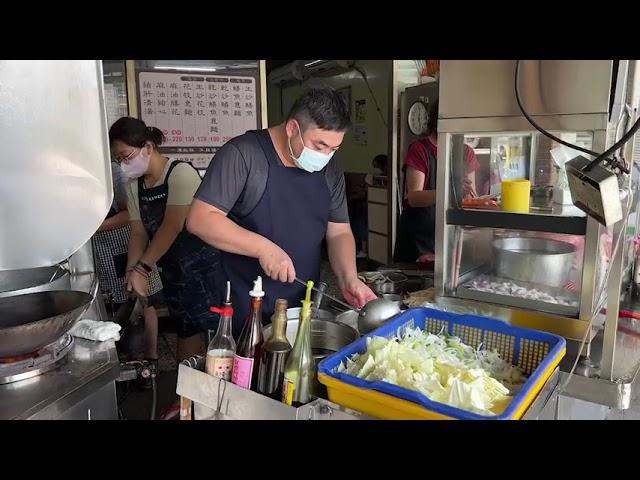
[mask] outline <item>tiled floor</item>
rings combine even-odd
[[[174,403],[178,399],[175,392],[177,376],[176,348],[177,338],[175,327],[168,318],[161,318],[158,346],[159,361],[158,361],[156,418],[160,416],[162,412]],[[126,420],[145,420],[150,419],[151,409],[153,397],[152,390],[144,390],[135,382],[117,383],[118,396],[122,414]]]

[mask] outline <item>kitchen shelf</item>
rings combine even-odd
[[[446,224],[451,225],[519,230],[576,235],[585,235],[587,222],[586,216],[547,214],[527,214],[511,213],[500,211],[465,209],[453,208],[446,211]]]
[[[528,289],[535,289],[574,303],[570,305],[566,304],[556,303],[540,300],[528,299],[508,294],[503,294],[478,290],[471,287],[472,280],[467,281],[456,288],[456,296],[460,298],[493,304],[509,306],[521,309],[539,311],[551,314],[568,317],[577,317],[579,313],[579,294],[571,291],[537,284],[496,277],[490,274],[483,274],[475,278],[480,279],[484,278],[490,281],[497,282],[509,282]]]

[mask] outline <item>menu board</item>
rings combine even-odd
[[[259,124],[259,102],[257,91],[257,69],[255,75],[198,74],[174,72],[142,71],[138,72],[138,100],[140,117],[147,125],[156,127],[163,131],[166,140],[161,149],[164,154],[189,160],[199,169],[205,169],[217,150],[229,140],[248,131],[257,129]]]
[[[118,103],[118,97],[116,89],[113,84],[105,83],[104,88],[105,104],[107,112],[108,127],[111,127],[120,116],[120,111]]]
[[[181,152],[183,153],[169,154],[164,154],[171,160],[176,160],[190,162],[197,169],[202,170],[206,170],[214,154],[215,153],[195,154],[197,153]]]

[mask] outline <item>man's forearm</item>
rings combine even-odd
[[[205,218],[193,219],[190,218],[187,223],[187,229],[207,243],[222,251],[254,258],[258,258],[261,249],[268,240],[264,237],[241,227],[230,219],[223,215],[218,213],[208,213]]]
[[[352,279],[357,277],[356,254],[355,242],[352,232],[342,233],[333,237],[327,237],[327,242],[329,258],[333,270],[338,279],[339,285],[342,289],[348,280]]]
[[[409,193],[407,199],[410,206],[414,208],[429,207],[436,204],[436,190],[425,190],[423,191],[414,191]]]

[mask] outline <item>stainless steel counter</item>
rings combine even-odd
[[[115,383],[120,373],[119,358],[113,341],[103,342],[95,342],[74,337],[73,346],[59,367],[38,376],[12,383],[0,385],[0,420],[19,419],[41,419],[45,420],[60,419],[117,419],[117,407]],[[72,257],[71,289],[89,293],[95,298],[99,298],[99,286],[93,271],[93,257],[88,243]],[[82,318],[106,320],[106,314],[103,302],[94,300]]]
[[[96,342],[75,338],[73,346],[62,365],[56,369],[33,378],[0,386],[0,420],[20,419],[117,419],[117,412],[115,382],[119,375],[119,362],[114,341]]]
[[[194,418],[198,420],[374,420],[369,417],[360,413],[349,410],[323,399],[317,399],[308,404],[295,408],[252,391],[241,388],[229,382],[225,382],[201,371],[179,364],[176,394],[193,401]]]

